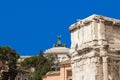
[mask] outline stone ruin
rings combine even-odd
[[[77,22],[71,25],[69,29],[71,33],[71,47],[70,52],[69,54],[71,58],[72,74],[72,79],[75,80],[120,80],[120,20],[115,19],[94,14],[94,15],[91,16],[82,20],[80,20]]]

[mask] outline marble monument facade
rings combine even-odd
[[[72,80],[120,80],[120,20],[115,19],[98,15],[93,15],[89,17],[79,21],[71,25],[69,29],[71,33],[71,47],[70,52],[69,54],[71,58],[72,74]]]

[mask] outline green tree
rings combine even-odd
[[[0,59],[3,63],[5,63],[3,62],[8,60],[7,54],[11,52],[13,50],[8,46],[0,46]]]
[[[47,55],[43,56],[43,53],[41,49],[38,56],[34,56],[27,58],[21,63],[22,69],[25,69],[33,67],[35,68],[35,71],[32,73],[31,74],[32,80],[42,80],[42,76],[46,74],[48,71],[52,70],[52,66],[56,63],[54,63],[57,58],[57,56],[55,55]]]
[[[38,64],[38,56],[34,56],[27,58],[22,62],[21,63],[22,68],[25,69],[33,67],[36,67]]]
[[[14,80],[17,74],[17,68],[16,63],[17,65],[17,59],[19,58],[19,54],[14,50],[7,46],[2,46],[4,47],[0,47],[0,59],[2,62],[4,64],[8,65],[8,69],[9,67],[8,72],[3,72],[2,75],[2,80],[6,80],[11,79],[9,80]],[[7,64],[6,63],[7,61]]]
[[[33,80],[42,80],[42,76],[47,72],[49,71],[50,67],[51,66],[47,65],[45,66],[49,68],[45,70],[48,70],[45,72],[44,73],[43,68],[44,68],[46,63],[47,63],[47,59],[43,56],[43,52],[41,51],[40,50],[38,57],[38,64],[35,69],[35,71],[33,76]]]
[[[40,51],[39,56],[39,65],[36,67],[36,71],[34,73],[33,80],[42,80],[42,78],[46,73],[50,71],[57,70],[59,69],[59,62],[57,60],[57,55],[50,54],[48,55],[44,55],[44,57],[42,51]],[[52,69],[53,65],[55,65],[54,69]]]
[[[60,68],[60,63],[56,54],[48,54],[44,56],[47,58],[50,68],[51,71],[58,71]]]
[[[8,56],[8,63],[9,71],[8,71],[10,75],[10,80],[14,80],[18,72],[16,64],[17,64],[17,60],[19,57],[19,56],[16,51],[12,50],[14,51],[10,51],[12,52],[8,53],[7,58]]]

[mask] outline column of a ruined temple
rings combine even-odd
[[[108,66],[107,61],[107,57],[103,57],[103,80],[108,80]]]
[[[102,58],[103,71],[103,80],[108,80],[108,61],[107,58],[108,60],[107,52],[107,48],[106,50],[105,46],[102,46],[100,49],[100,54]]]
[[[98,27],[98,35],[99,45],[106,45],[106,35],[105,37],[106,33],[105,35],[105,29],[104,20],[99,20]]]
[[[92,26],[91,25],[92,29],[92,36],[93,40],[97,40],[98,34],[97,36],[98,32],[98,28],[97,30],[98,26],[97,28],[98,25],[96,21],[94,19],[91,24]]]
[[[93,20],[91,24],[91,26],[92,32],[91,30],[92,34],[92,38],[93,42],[92,40],[92,45],[97,45],[98,44],[97,40],[98,38],[98,34],[97,36],[98,32],[98,28],[97,30],[98,26],[98,24],[96,20]]]
[[[100,48],[100,54],[102,58],[103,63],[102,61],[103,65],[102,63],[103,67],[103,80],[108,80],[108,68],[107,57],[108,59],[107,53],[108,55],[107,50],[107,46],[108,48],[105,34],[105,29],[104,20],[99,19],[98,28],[98,37]]]

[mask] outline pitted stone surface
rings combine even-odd
[[[71,33],[71,47],[69,55],[71,56],[71,61],[73,76],[72,75],[73,80],[120,80],[120,20],[106,17],[105,16],[97,15],[93,15],[89,17],[79,21],[71,25],[69,29]]]

